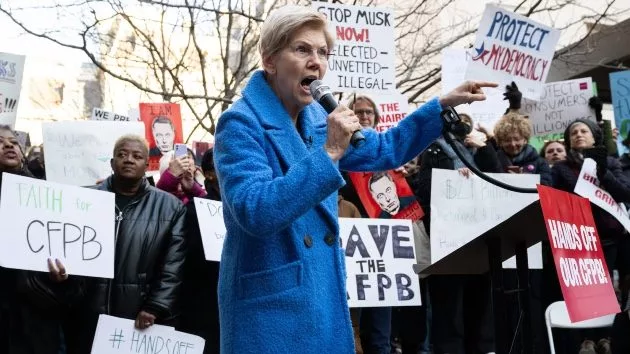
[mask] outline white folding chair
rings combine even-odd
[[[546,308],[545,317],[551,354],[555,354],[554,340],[552,334],[552,328],[578,329],[589,328],[595,328],[610,327],[613,325],[615,314],[607,315],[600,317],[583,321],[572,323],[569,317],[565,301],[559,301],[553,303]]]

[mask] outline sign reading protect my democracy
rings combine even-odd
[[[492,5],[487,5],[480,24],[475,44],[471,51],[472,58],[467,68],[466,79],[490,81],[508,85],[511,81],[515,81],[524,97],[535,100],[539,98],[548,74],[559,37],[560,31],[532,20],[528,18]]]

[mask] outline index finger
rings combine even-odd
[[[59,270],[60,275],[64,275],[67,274],[66,271],[65,267],[62,262],[58,259],[55,259],[55,264],[56,262],[57,267]]]
[[[473,83],[480,87],[498,87],[498,83],[491,82],[487,81],[473,81]]]

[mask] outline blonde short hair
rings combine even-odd
[[[323,30],[326,38],[328,49],[331,50],[334,44],[334,38],[327,28],[327,20],[325,15],[310,7],[294,5],[288,5],[277,9],[268,16],[262,25],[259,44],[259,49],[260,55],[264,58],[275,54],[286,47],[289,43],[296,31],[304,27],[312,27]]]
[[[138,143],[143,146],[143,151],[146,155],[147,159],[149,154],[149,147],[147,142],[145,138],[137,135],[129,134],[128,135],[124,135],[117,139],[115,143],[113,151],[113,155],[115,156],[117,150],[121,148],[124,144],[129,143]]]
[[[531,127],[529,121],[527,117],[516,113],[508,113],[499,119],[499,120],[495,126],[494,131],[495,137],[498,144],[500,145],[507,140],[507,136],[515,132],[519,134],[527,141],[529,141],[531,134]]]

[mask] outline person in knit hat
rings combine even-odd
[[[630,180],[623,176],[621,166],[617,159],[610,157],[604,144],[604,135],[598,124],[593,120],[577,119],[569,124],[564,133],[564,143],[566,148],[567,160],[555,163],[552,169],[552,187],[573,193],[585,158],[591,158],[597,163],[597,177],[600,183],[599,187],[607,191],[617,203],[630,203]],[[623,279],[630,273],[630,254],[626,254],[625,239],[628,237],[626,229],[612,215],[597,206],[591,203],[594,220],[598,232],[608,269],[611,272],[617,268],[620,274],[620,279]],[[549,301],[563,300],[557,277],[546,277],[548,281],[545,288],[548,291]],[[595,343],[588,340],[582,343],[583,352],[594,353]],[[585,336],[594,339],[602,337],[601,333],[593,338],[593,333],[585,333]],[[552,261],[547,270],[555,274],[556,271]],[[607,345],[607,339],[600,340],[599,346]],[[603,337],[609,337],[608,332]],[[550,279],[554,279],[553,283]]]

